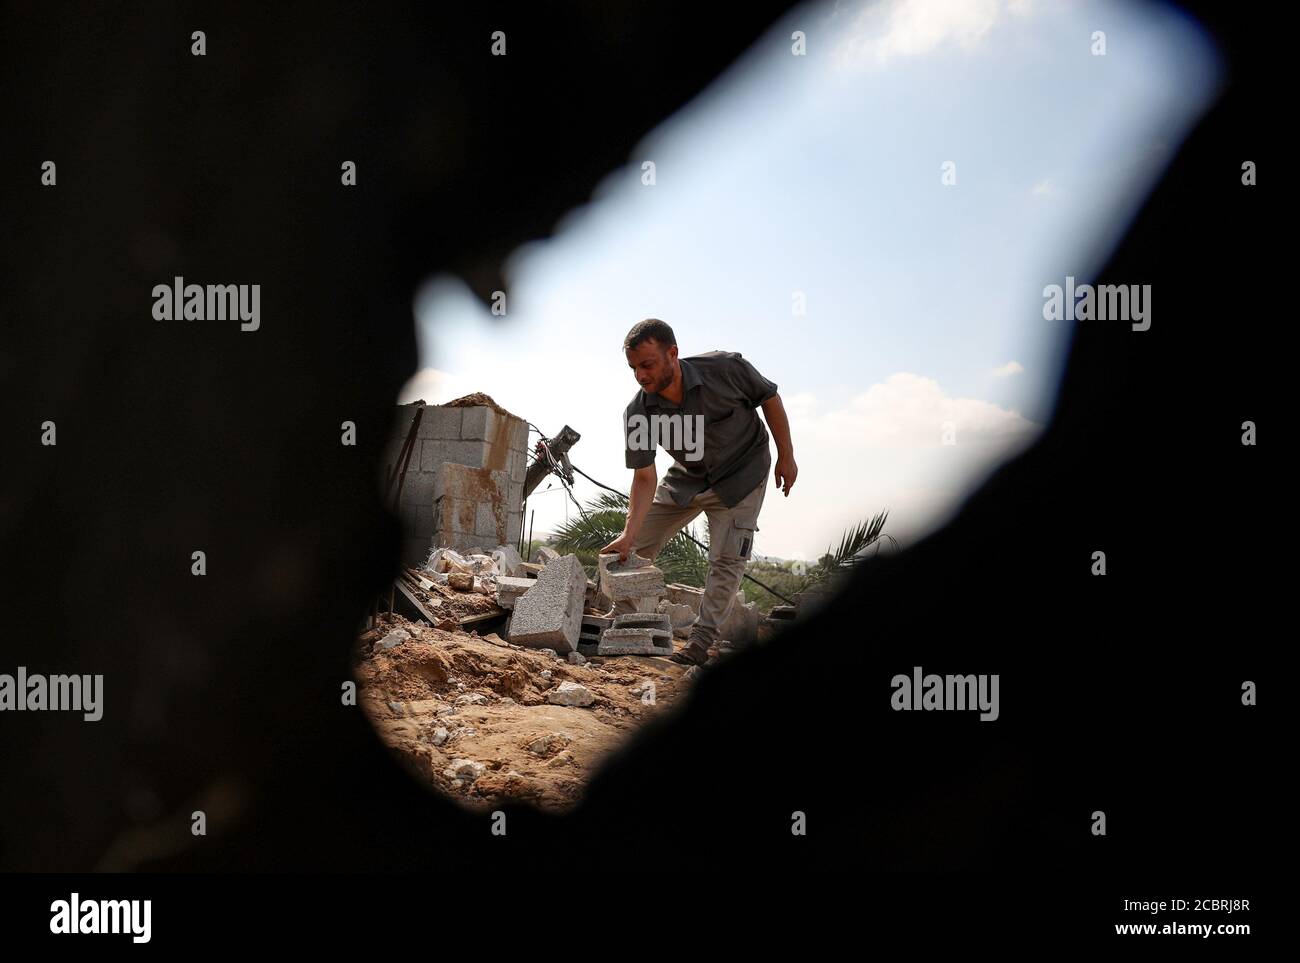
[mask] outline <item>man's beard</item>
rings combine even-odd
[[[659,383],[654,386],[653,393],[660,394],[673,383],[674,377],[673,372],[669,371]]]

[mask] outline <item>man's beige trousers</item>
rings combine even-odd
[[[685,507],[677,505],[661,485],[657,490],[652,504],[635,540],[634,551],[643,557],[654,559],[668,541],[702,512],[706,513],[709,529],[709,569],[698,619],[691,629],[691,639],[706,646],[717,639],[717,632],[739,587],[748,560],[752,552],[758,517],[767,487],[767,477],[737,505],[729,508],[709,489],[700,493]],[[635,600],[621,600],[615,603],[614,611],[619,614],[635,611]]]

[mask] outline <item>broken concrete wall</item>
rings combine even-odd
[[[446,546],[460,551],[489,550],[501,544],[517,544],[522,528],[523,483],[527,467],[528,426],[524,420],[491,405],[426,405],[424,408],[397,508],[403,526],[402,563],[418,566],[434,547]],[[385,470],[396,464],[418,404],[402,405],[385,453]]]

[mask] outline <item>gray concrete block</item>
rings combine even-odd
[[[491,441],[495,436],[497,415],[494,410],[485,406],[461,408],[463,414],[460,435],[461,440],[472,440]]]
[[[649,597],[657,599],[662,596],[665,588],[662,572],[655,566],[648,565],[640,568],[630,569],[620,569],[610,566],[604,571],[600,584],[600,589],[603,594],[615,601],[626,599],[638,600]]]
[[[507,541],[506,532],[506,521],[502,508],[491,501],[479,501],[476,506],[475,527],[475,534],[482,537],[494,539],[494,545]]]
[[[516,512],[520,511],[523,503],[523,482],[509,480],[507,488],[507,503],[511,511]]]
[[[510,544],[517,544],[522,534],[522,515],[519,513],[510,513],[507,519],[506,536],[505,541]]]
[[[525,453],[517,451],[510,451],[508,458],[508,472],[511,481],[522,484],[525,480],[527,472],[527,465],[528,461]]]
[[[437,476],[436,473],[409,469],[401,485],[400,502],[404,503],[425,504],[432,506],[435,499],[434,489]],[[394,481],[395,488],[398,482]]]
[[[630,655],[643,655],[658,656],[671,655],[673,651],[670,633],[652,629],[630,628],[621,629],[611,628],[603,633],[597,651],[599,656]]]
[[[535,579],[501,576],[496,579],[497,587],[496,599],[499,606],[504,609],[510,610],[514,608],[516,601],[537,584]]]
[[[444,441],[422,446],[421,459],[421,469],[428,471],[435,470],[441,463],[454,463],[478,468],[487,465],[488,445],[481,441]]]
[[[666,586],[666,596],[671,602],[681,605],[689,605],[698,617],[703,596],[703,589],[678,583],[673,583]]]
[[[534,648],[550,647],[563,654],[575,650],[580,632],[586,576],[576,556],[569,555],[557,560],[546,566],[529,591],[516,601],[510,627],[510,642]]]
[[[583,631],[603,631],[612,627],[614,622],[614,618],[587,614],[582,615],[582,623]]]
[[[509,446],[511,450],[526,452],[529,448],[530,435],[527,423],[521,419],[512,421],[509,439]]]
[[[417,434],[422,439],[445,440],[455,440],[460,439],[462,415],[464,409],[441,406],[426,406]]]
[[[653,629],[668,634],[673,630],[670,619],[665,615],[656,613],[626,613],[615,616],[613,620],[612,629]]]
[[[432,504],[417,504],[413,535],[430,538],[436,526],[436,513]]]

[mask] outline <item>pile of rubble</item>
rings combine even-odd
[[[622,563],[615,555],[599,556],[598,582],[588,578],[576,555],[560,555],[551,548],[539,548],[529,563],[511,546],[500,546],[488,554],[462,554],[447,548],[435,549],[422,569],[406,568],[395,585],[394,600],[405,615],[445,631],[498,630],[512,644],[574,656],[574,661],[595,656],[671,656],[674,638],[686,639],[700,611],[703,590],[692,586],[665,583],[662,570],[635,554]],[[756,603],[749,603],[739,591],[715,643],[720,654],[758,640],[760,619]],[[634,612],[615,615],[614,608],[617,602],[631,603]]]

